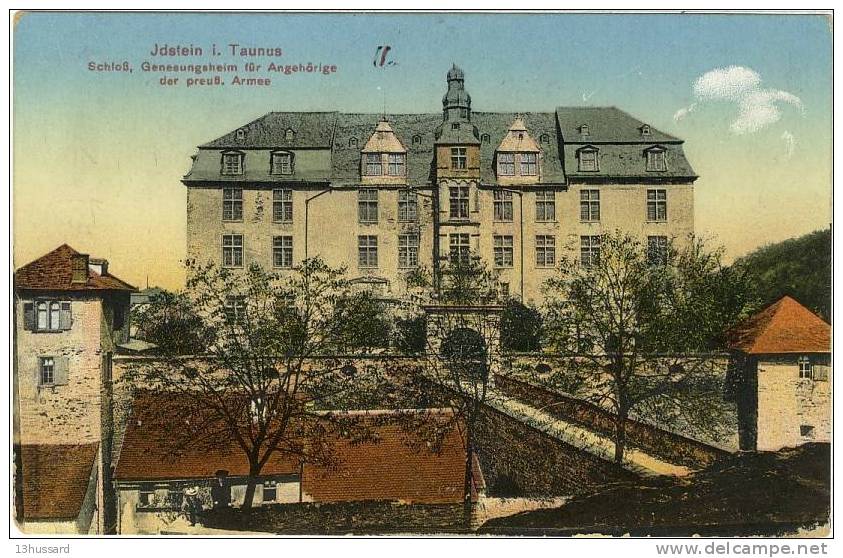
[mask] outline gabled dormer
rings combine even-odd
[[[539,183],[541,176],[541,150],[539,146],[529,133],[522,118],[518,117],[513,122],[496,151],[494,164],[498,183],[503,184],[528,184]]]
[[[394,132],[388,121],[384,118],[378,124],[374,132],[361,151],[361,184],[407,184],[407,149]]]

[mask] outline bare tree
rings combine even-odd
[[[719,350],[724,332],[750,309],[743,278],[721,264],[721,251],[709,251],[701,240],[690,238],[679,250],[673,243],[645,245],[637,238],[625,233],[616,232],[601,236],[599,249],[584,254],[582,261],[571,258],[561,258],[556,275],[545,284],[546,312],[545,330],[549,346],[568,357],[565,366],[549,379],[556,387],[614,412],[615,461],[622,462],[626,445],[626,424],[631,415],[669,427],[715,438],[724,430],[728,408],[724,400]]]
[[[154,365],[139,367],[126,379],[133,383],[152,390],[177,394],[155,410],[170,437],[167,450],[175,455],[188,447],[228,446],[233,439],[248,461],[249,469],[243,510],[250,510],[261,470],[274,455],[301,461],[330,461],[330,450],[324,442],[332,431],[347,437],[366,437],[365,428],[343,413],[343,405],[356,408],[359,397],[367,397],[354,377],[357,370],[347,360],[334,356],[365,334],[366,324],[383,324],[377,304],[353,291],[342,270],[331,268],[318,259],[309,259],[284,276],[265,272],[255,265],[240,274],[208,265],[190,264],[185,295],[195,315],[201,318],[203,352],[196,358],[179,355],[178,344],[163,344],[166,352]],[[354,339],[349,339],[348,312],[355,313]]]

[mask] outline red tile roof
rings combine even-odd
[[[20,445],[22,468],[23,492],[23,515],[25,521],[62,520],[74,520],[79,515],[89,482],[97,453],[98,443],[79,445]]]
[[[135,287],[110,274],[101,275],[88,268],[88,281],[84,284],[72,282],[72,265],[73,257],[81,254],[66,244],[63,244],[54,250],[17,270],[14,277],[15,289],[62,291],[112,290],[135,291]]]
[[[374,411],[365,416],[370,425],[367,433],[377,441],[354,441],[334,435],[328,437],[330,464],[305,463],[301,470],[298,461],[291,457],[273,456],[262,470],[262,475],[297,474],[302,471],[302,491],[316,502],[384,500],[424,503],[460,503],[462,499],[464,481],[465,453],[459,432],[454,426],[447,430],[438,452],[431,449],[414,434],[397,424],[397,415],[390,411]],[[129,421],[114,477],[119,481],[141,481],[213,478],[217,470],[224,469],[232,476],[245,476],[248,472],[248,463],[242,451],[234,442],[211,451],[195,446],[182,449],[177,457],[160,441],[172,436],[172,423],[165,428],[159,420],[144,420],[144,406],[156,405],[155,398],[162,394],[142,393],[133,401],[135,411]]]
[[[752,354],[815,353],[829,353],[831,349],[831,326],[811,311],[789,296],[785,296],[778,301],[751,317],[728,333],[729,348]]]

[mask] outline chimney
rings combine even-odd
[[[74,254],[72,257],[72,276],[71,281],[75,284],[86,284],[88,279],[88,265],[89,256],[86,254]]]
[[[89,258],[88,263],[88,268],[96,273],[101,276],[104,276],[108,274],[108,262],[106,259],[98,258]]]

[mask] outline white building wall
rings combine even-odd
[[[758,365],[758,406],[757,429],[757,449],[761,451],[772,451],[787,447],[791,447],[810,442],[831,442],[831,403],[832,375],[829,370],[828,381],[821,381],[799,378],[798,355],[779,357],[770,356],[759,358]],[[812,436],[803,436],[800,431],[802,426],[813,426]]]

